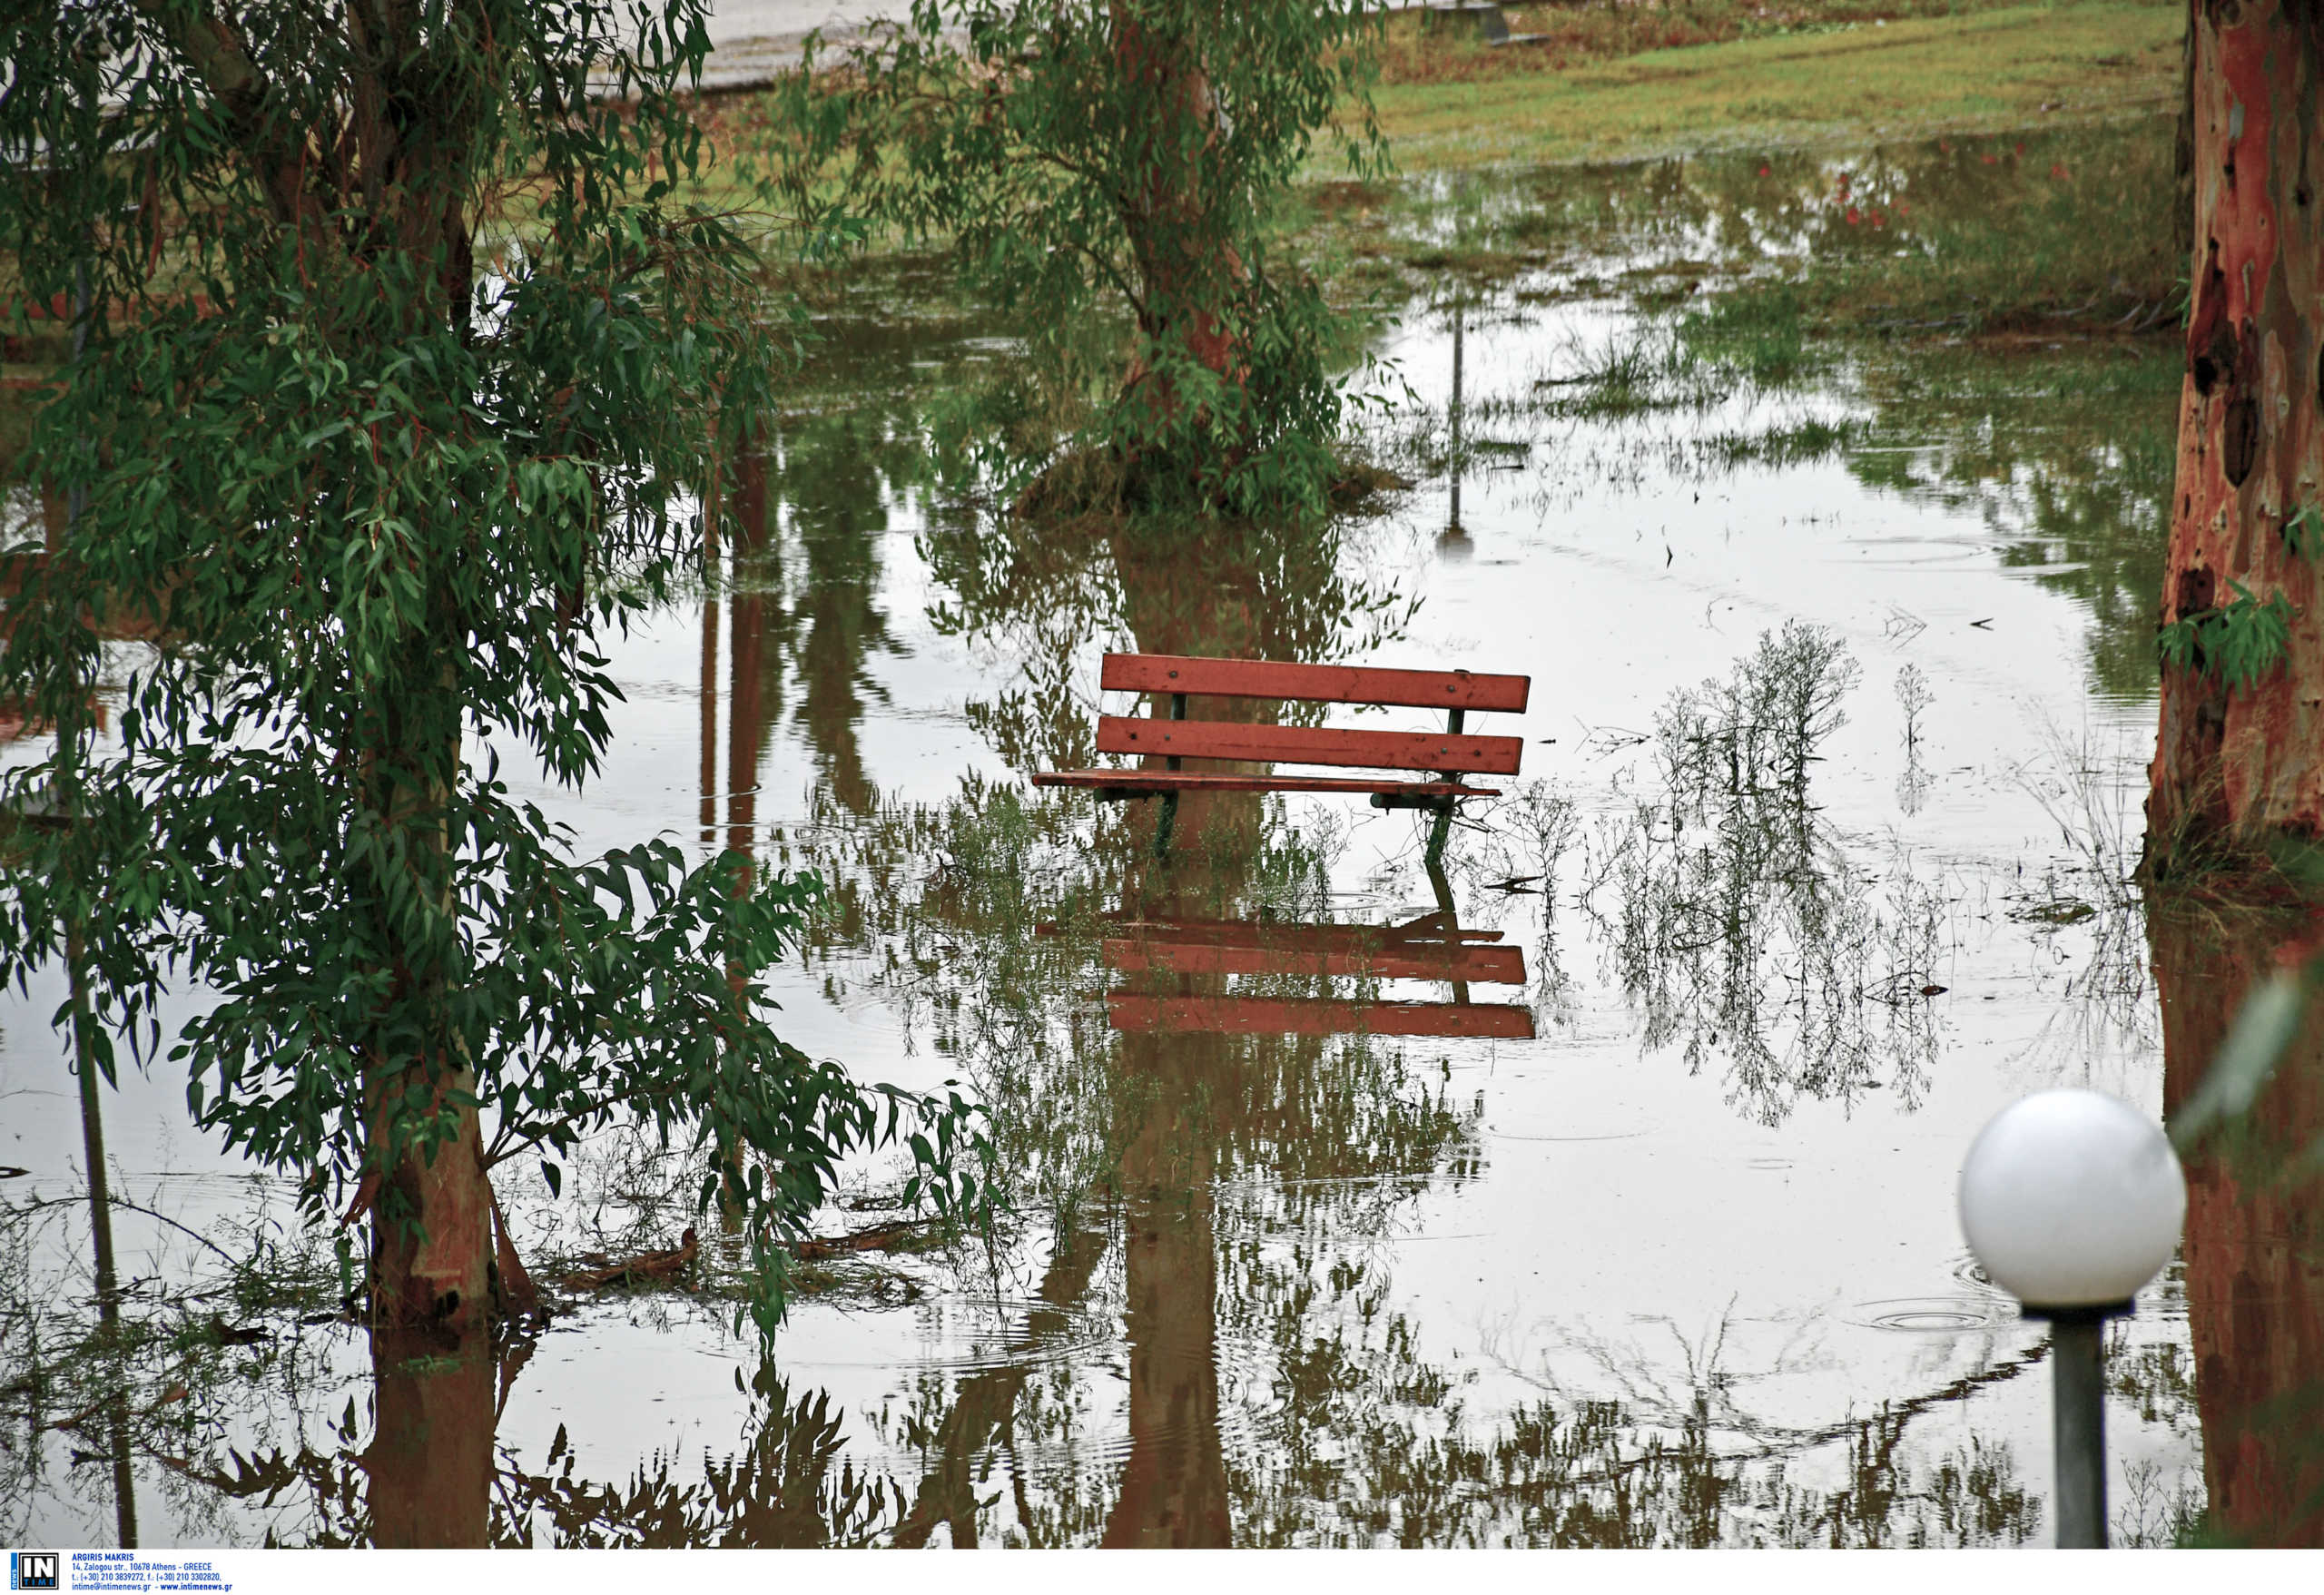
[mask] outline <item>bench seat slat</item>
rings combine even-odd
[[[1519,772],[1523,744],[1521,738],[1433,733],[1320,728],[1206,721],[1104,716],[1098,723],[1097,748],[1101,753],[1226,760],[1512,775]]]
[[[1403,1002],[1354,1003],[1324,999],[1280,999],[1203,996],[1160,996],[1115,990],[1107,999],[1111,1027],[1127,1032],[1180,1031],[1199,1033],[1331,1035],[1364,1032],[1380,1036],[1492,1038],[1531,1040],[1536,1033],[1531,1010],[1519,1005]]]
[[[1108,654],[1102,661],[1100,684],[1103,690],[1228,696],[1511,713],[1525,710],[1531,677],[1476,674],[1170,655]]]
[[[1521,949],[1506,946],[1442,945],[1390,949],[1332,950],[1270,945],[1235,946],[1161,941],[1109,940],[1104,943],[1103,957],[1108,967],[1125,973],[1159,972],[1195,975],[1283,975],[1339,976],[1468,981],[1482,984],[1524,985]]]
[[[1499,790],[1450,782],[1403,782],[1377,779],[1195,772],[1130,768],[1099,769],[1034,773],[1029,778],[1036,786],[1057,786],[1150,795],[1188,792],[1294,792],[1390,795],[1423,798],[1476,798],[1499,796]]]

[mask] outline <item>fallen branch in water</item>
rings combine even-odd
[[[811,1237],[789,1244],[793,1256],[803,1261],[812,1261],[864,1251],[887,1249],[918,1238],[934,1220],[906,1220],[874,1226],[836,1237]]]
[[[700,1250],[697,1232],[689,1226],[677,1248],[645,1253],[627,1260],[614,1263],[600,1254],[586,1255],[580,1260],[592,1265],[564,1274],[556,1283],[567,1289],[587,1291],[619,1285],[635,1285],[670,1280],[696,1260]],[[788,1243],[788,1251],[799,1261],[812,1262],[870,1251],[885,1250],[907,1245],[923,1236],[937,1220],[922,1219],[891,1222],[832,1237],[808,1237]]]
[[[684,1231],[678,1248],[645,1253],[630,1260],[577,1271],[566,1275],[559,1283],[570,1288],[590,1290],[615,1285],[630,1285],[669,1279],[693,1263],[700,1253],[697,1233],[691,1226]]]

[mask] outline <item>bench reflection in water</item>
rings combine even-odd
[[[1331,1034],[1531,1039],[1535,1033],[1532,1013],[1524,1005],[1472,1002],[1468,989],[1472,984],[1521,986],[1526,982],[1521,949],[1495,945],[1502,932],[1461,928],[1441,911],[1388,927],[1145,918],[1118,920],[1102,942],[1106,966],[1125,975],[1280,976],[1443,981],[1452,987],[1452,1002],[1301,997],[1193,990],[1115,989],[1106,995],[1109,1022],[1123,1032],[1178,1031],[1216,1034]]]

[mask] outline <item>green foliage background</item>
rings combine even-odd
[[[1347,339],[1315,281],[1280,249],[1276,213],[1320,139],[1336,143],[1353,177],[1382,174],[1388,157],[1368,100],[1380,17],[1354,1],[1112,0],[1108,5],[1060,6],[1036,0],[916,0],[910,17],[841,51],[815,49],[783,88],[758,179],[795,210],[828,202],[908,243],[945,247],[969,290],[1021,317],[1047,390],[1014,393],[1000,447],[975,451],[1017,486],[1046,474],[1048,506],[1260,516],[1321,511],[1336,467],[1333,451],[1347,393],[1332,369]]]
[[[19,980],[79,934],[99,1017],[183,1063],[196,1119],[302,1184],[311,1216],[354,1202],[410,1151],[428,1159],[455,1143],[464,1106],[482,1107],[487,1166],[538,1150],[548,1181],[578,1135],[631,1116],[703,1158],[702,1196],[743,1214],[764,1285],[753,1306],[764,1331],[780,1316],[783,1247],[851,1153],[902,1137],[940,1203],[975,1199],[968,1104],[861,1085],[779,1039],[759,975],[795,940],[812,878],[752,875],[736,854],[692,864],[666,841],[576,861],[564,831],[509,792],[502,763],[523,758],[567,788],[595,773],[609,737],[606,642],[693,576],[716,487],[782,367],[781,317],[763,302],[749,219],[675,203],[671,185],[700,159],[699,133],[675,95],[707,50],[702,1],[245,5],[229,22],[196,0],[99,0],[64,15],[13,7],[4,30],[13,84],[0,101],[0,238],[29,305],[85,301],[84,353],[59,376],[27,447],[28,476],[77,507],[61,552],[18,551],[0,691],[59,732],[54,753],[0,776],[0,811],[49,817],[13,828],[0,892],[0,977]],[[165,1038],[157,1001],[167,980],[201,981],[220,999]],[[94,735],[92,683],[126,674],[116,741]],[[486,226],[526,218],[479,256]]]

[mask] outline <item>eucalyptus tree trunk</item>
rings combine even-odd
[[[1114,54],[1118,71],[1150,93],[1157,117],[1146,135],[1145,169],[1116,199],[1137,271],[1143,301],[1138,308],[1139,330],[1160,345],[1179,349],[1196,363],[1230,380],[1240,381],[1248,357],[1226,301],[1244,284],[1244,263],[1211,218],[1213,201],[1203,180],[1202,154],[1213,139],[1222,113],[1195,34],[1165,34],[1145,26],[1118,2],[1110,9]],[[1156,408],[1167,415],[1177,407],[1167,376],[1134,366],[1126,386],[1160,381]]]
[[[363,775],[358,824],[377,830],[363,892],[372,922],[366,949],[388,990],[387,1018],[364,1053],[367,1143],[362,1180],[348,1216],[370,1218],[374,1320],[391,1325],[479,1326],[491,1310],[492,1204],[474,1099],[475,1076],[450,1027],[448,961],[455,940],[447,809],[461,760],[462,704],[451,652],[465,645],[466,627],[442,571],[419,572],[430,595],[397,649],[350,685],[353,743]],[[351,346],[447,326],[464,341],[470,332],[477,119],[492,94],[491,73],[507,70],[489,44],[420,7],[354,0],[343,15],[360,65],[346,80],[347,124],[321,143],[277,104],[278,90],[233,24],[200,5],[166,10],[157,0],[145,8],[172,19],[179,48],[208,84],[241,158],[261,184],[275,233],[294,244],[291,287],[326,300],[351,278],[375,281],[379,305],[349,295],[334,333]]]
[[[2324,557],[2324,521],[2302,522],[2302,512],[2324,502],[2324,108],[2319,108],[2319,17],[2311,10],[2270,0],[2200,4],[2191,15],[2192,287],[2171,530],[2162,615],[2166,644],[2161,686],[2161,722],[2149,808],[2149,868],[2162,876],[2207,842],[2252,846],[2324,836],[2324,609],[2315,561]],[[2289,639],[2270,639],[2260,624],[2268,608],[2288,621]]]
[[[459,702],[448,688],[439,694],[415,689],[365,713],[362,722],[370,748],[367,802],[382,831],[401,845],[378,850],[369,887],[379,953],[394,976],[398,1026],[371,1049],[366,1060],[366,1097],[370,1108],[366,1179],[378,1181],[369,1206],[372,1228],[372,1310],[374,1324],[393,1327],[436,1325],[453,1331],[483,1327],[492,1311],[493,1195],[486,1174],[475,1076],[450,1026],[450,984],[444,966],[452,906],[445,891],[449,847],[444,812],[461,753]],[[435,638],[414,638],[398,678],[413,684],[451,678],[448,665],[434,669]]]

